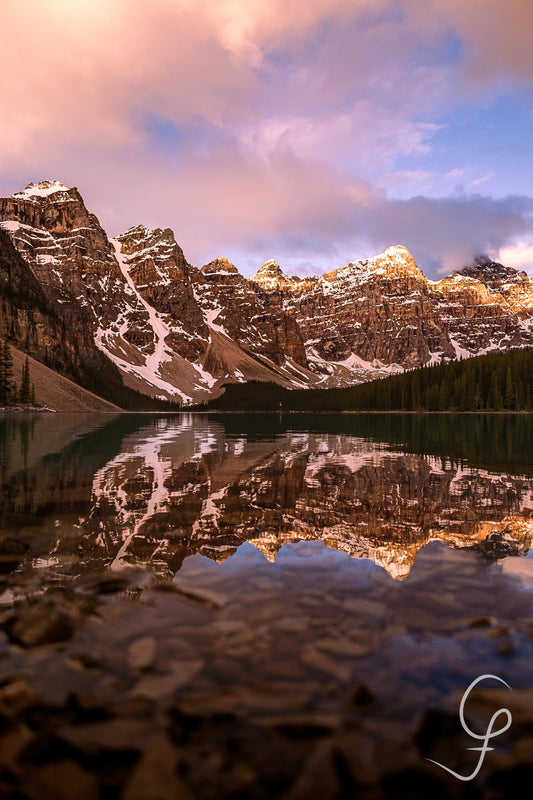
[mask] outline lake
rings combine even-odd
[[[533,769],[533,417],[526,415],[109,414],[13,414],[0,417],[0,472],[2,491],[0,518],[0,746],[1,786],[12,797],[47,797],[45,788],[66,780],[81,796],[135,798],[136,787],[148,785],[156,798],[284,798],[523,797],[518,788]],[[481,737],[494,713],[503,706],[513,713],[510,729],[492,742],[477,776],[466,783],[432,760],[466,777],[476,766]],[[466,717],[480,738],[469,737],[458,719],[461,698],[472,682],[481,675],[494,674],[513,689],[491,678],[469,694]]]

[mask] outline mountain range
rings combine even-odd
[[[94,214],[89,212],[78,190],[54,181],[41,181],[0,201],[0,337],[67,377],[122,406],[130,407],[139,395],[189,406],[219,394],[227,382],[271,381],[288,388],[327,388],[351,385],[423,365],[533,344],[533,277],[482,256],[439,281],[428,280],[406,248],[397,245],[372,258],[354,261],[318,277],[287,277],[275,261],[268,261],[249,279],[224,257],[198,268],[189,263],[171,230],[138,225],[110,239]]]

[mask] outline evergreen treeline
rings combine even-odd
[[[125,385],[119,369],[101,352],[96,363],[90,363],[85,361],[79,369],[73,364],[70,371],[67,375],[82,387],[126,410],[135,411],[176,411],[181,409],[180,403],[153,398]],[[46,364],[52,368],[52,364]]]
[[[26,356],[18,383],[14,374],[13,361],[8,342],[0,340],[0,407],[4,407],[20,405],[36,405],[34,384],[31,380],[29,358]],[[88,367],[89,374],[95,373],[95,380],[92,386],[90,381],[85,381],[86,388],[115,403],[122,408],[141,411],[154,410],[167,411],[180,410],[180,405],[162,400],[151,398],[125,386],[122,381],[114,383],[110,381],[111,388],[106,392],[101,389],[102,376],[96,379],[97,367]]]
[[[0,342],[0,406],[25,405],[35,405],[35,387],[31,380],[29,361],[28,357],[26,357],[22,370],[20,382],[18,386],[14,377],[13,361],[8,342]]]
[[[207,409],[236,410],[348,411],[533,411],[533,348],[528,347],[415,369],[383,379],[343,389],[309,390],[287,390],[277,385],[258,382],[228,385],[223,395],[207,404]]]

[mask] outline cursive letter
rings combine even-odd
[[[479,759],[475,769],[469,776],[463,776],[442,764],[431,759],[426,759],[448,772],[460,781],[469,781],[476,777],[480,770],[484,760],[485,754],[494,749],[489,744],[490,739],[499,736],[508,730],[512,723],[512,716],[510,711],[505,708],[500,709],[494,713],[490,720],[487,730],[484,734],[477,734],[470,730],[464,718],[464,706],[471,690],[481,682],[487,679],[493,679],[500,682],[510,689],[512,688],[502,679],[494,675],[486,674],[479,677],[472,682],[464,694],[461,701],[459,713],[461,724],[464,730],[473,738],[484,741],[482,747],[468,748],[470,750],[480,751]],[[505,715],[507,720],[506,724],[498,730],[493,730],[497,719],[501,714]]]

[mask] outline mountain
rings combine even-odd
[[[88,365],[119,377],[127,387],[149,396],[190,405],[220,394],[225,383],[269,380],[287,388],[325,388],[349,386],[422,365],[533,344],[533,277],[482,257],[438,282],[427,279],[405,247],[393,246],[374,258],[359,260],[316,278],[287,277],[275,261],[267,261],[252,278],[243,277],[232,263],[221,257],[199,269],[189,263],[170,229],[149,229],[140,224],[110,240],[95,215],[88,211],[78,190],[54,181],[43,181],[0,200],[0,224],[19,253],[18,272],[27,276],[18,282],[39,298],[37,318],[30,321],[12,302],[3,334],[36,357],[82,383]],[[94,383],[86,388],[99,391]]]
[[[103,396],[120,403],[124,402],[124,386],[119,372],[96,347],[91,322],[87,312],[69,295],[41,283],[25,260],[21,256],[7,232],[0,227],[0,339],[7,340],[52,370]],[[6,225],[13,227],[11,220]],[[47,398],[39,398],[43,403]]]
[[[94,337],[94,328],[90,312],[73,297],[71,293],[39,280],[27,261],[21,255],[9,233],[18,230],[18,223],[10,220],[0,224],[0,340],[5,340],[43,365],[38,382],[33,364],[32,375],[36,386],[38,402],[59,410],[78,410],[85,406],[101,410],[107,407],[107,403],[73,390],[69,383],[60,380],[61,375],[110,402],[126,408],[153,408],[156,404],[148,398],[125,387],[119,370],[97,347]],[[58,388],[52,392],[57,403],[49,396],[51,386]],[[38,387],[42,382],[42,392]]]
[[[427,279],[404,247],[394,246],[372,259],[358,261],[317,278],[301,279],[287,278],[268,264],[251,279],[264,288],[266,294],[282,294],[285,309],[294,314],[304,338],[309,361],[315,370],[329,374],[340,365],[353,367],[357,364],[370,373],[378,368],[397,371],[449,359],[533,343],[533,277],[484,259],[478,259],[474,267],[467,267],[438,282]]]

